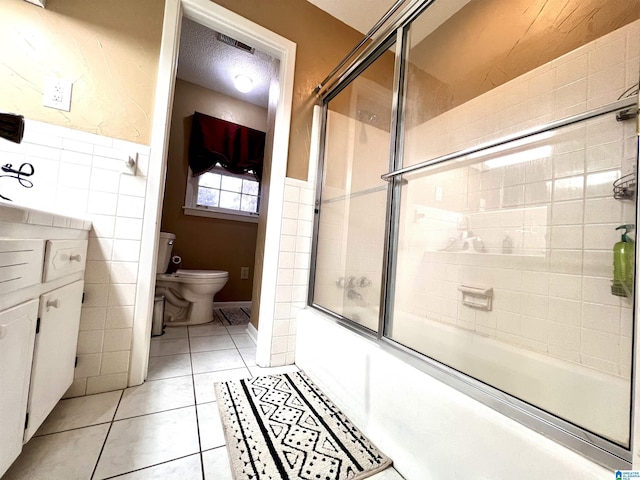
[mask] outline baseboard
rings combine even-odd
[[[257,344],[258,336],[258,331],[254,326],[253,324],[249,323],[247,327],[247,334],[251,337],[253,341]]]
[[[213,307],[216,308],[251,308],[252,302],[250,301],[246,301],[224,302],[217,302],[213,301]]]

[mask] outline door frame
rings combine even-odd
[[[271,169],[269,177],[269,193],[264,212],[260,214],[259,227],[265,230],[264,244],[256,247],[262,250],[262,272],[256,272],[253,282],[260,282],[259,325],[256,356],[257,365],[264,367],[270,366],[280,237],[288,150],[296,49],[295,43],[208,0],[165,0],[165,6],[152,127],[151,145],[137,285],[128,386],[139,385],[146,379],[149,355],[151,323],[155,290],[156,260],[163,201],[174,90],[177,68],[181,24],[183,15],[216,31],[237,39],[271,55],[279,60],[278,84],[277,99],[273,129],[273,147],[271,151]]]

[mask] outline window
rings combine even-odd
[[[185,213],[198,216],[206,216],[218,218],[230,218],[241,221],[256,221],[259,212],[260,184],[253,174],[233,174],[221,167],[217,166],[210,171],[195,177],[189,172],[185,205]]]

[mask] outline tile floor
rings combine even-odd
[[[214,382],[273,373],[295,371],[298,367],[259,368],[255,362],[255,344],[246,331],[246,326],[225,326],[219,323],[198,326],[169,328],[163,336],[151,340],[148,380],[142,385],[117,391],[63,400],[56,407],[34,436],[24,447],[23,452],[1,480],[94,480],[112,478],[132,480],[162,479],[199,480],[232,480],[231,474],[213,386]],[[373,480],[402,480],[401,476],[392,468],[369,478]]]

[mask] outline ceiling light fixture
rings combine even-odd
[[[241,74],[234,77],[234,85],[237,90],[243,93],[249,93],[253,88],[253,80],[249,77]]]

